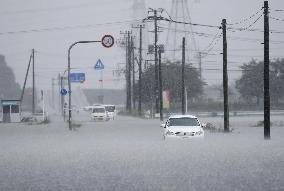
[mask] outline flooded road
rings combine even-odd
[[[241,117],[231,118],[233,132],[226,134],[205,132],[205,138],[197,140],[162,141],[162,129],[159,120],[149,120],[118,116],[115,120],[106,122],[85,121],[79,116],[76,123],[82,125],[74,131],[69,131],[67,125],[57,116],[51,116],[51,123],[44,125],[12,124],[0,124],[0,142],[1,146],[0,173],[0,184],[1,190],[219,190],[284,190],[284,148],[284,130],[283,126],[271,127],[271,140],[263,140],[263,127],[252,127],[258,120],[257,118]],[[217,126],[222,124],[222,119],[208,117],[199,119],[203,122],[211,122]],[[281,122],[281,117],[276,117],[272,120]]]

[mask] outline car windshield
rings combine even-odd
[[[106,110],[109,112],[114,112],[115,108],[115,106],[105,106]]]
[[[185,118],[170,118],[169,121],[169,126],[199,126],[199,123],[197,119],[195,118],[183,117]]]
[[[105,111],[105,109],[103,108],[94,108],[93,111],[93,113],[104,113]]]

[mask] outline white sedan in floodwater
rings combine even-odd
[[[168,118],[165,124],[160,124],[162,125],[160,126],[164,128],[163,139],[174,138],[184,139],[191,138],[203,138],[204,136],[204,131],[201,124],[197,118],[197,117],[190,115],[173,115]]]

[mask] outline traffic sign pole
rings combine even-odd
[[[105,35],[100,41],[79,41],[75,42],[69,46],[68,51],[68,80],[69,104],[68,108],[69,110],[69,118],[68,122],[69,130],[72,130],[72,126],[71,121],[72,117],[71,102],[71,96],[72,92],[71,89],[70,72],[70,56],[71,50],[74,46],[78,44],[95,43],[102,43],[103,46],[107,48],[108,48],[112,47],[114,43],[114,39],[113,36],[109,35]]]

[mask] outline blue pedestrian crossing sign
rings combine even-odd
[[[101,60],[99,58],[94,67],[95,70],[100,70],[104,69],[104,66]]]
[[[67,90],[63,88],[60,90],[60,94],[63,96],[65,96],[67,94]]]

